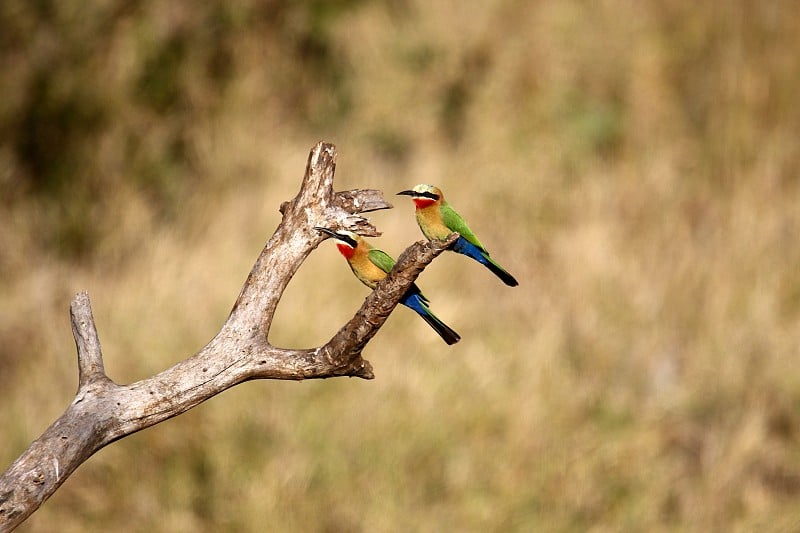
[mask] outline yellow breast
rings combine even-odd
[[[437,204],[428,207],[416,210],[416,219],[423,233],[428,239],[435,240],[444,240],[451,232],[445,225],[442,220]]]
[[[352,256],[348,261],[352,271],[360,281],[369,287],[374,289],[379,281],[386,277],[386,273],[369,260],[366,250],[357,250],[357,253]]]

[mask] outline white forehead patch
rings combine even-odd
[[[412,190],[418,193],[431,192],[432,186],[427,184],[419,184],[415,186],[414,186]]]

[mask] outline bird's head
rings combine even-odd
[[[426,184],[418,184],[410,190],[400,191],[397,195],[403,195],[410,196],[417,208],[424,208],[440,202],[443,200],[443,195],[441,190],[437,187]]]
[[[338,249],[342,255],[348,258],[352,257],[359,242],[362,240],[360,236],[348,230],[342,230],[336,231],[329,228],[319,227],[314,227],[314,229],[329,236],[335,240]]]

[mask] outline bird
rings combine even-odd
[[[396,262],[389,255],[371,245],[359,235],[347,230],[335,230],[323,227],[314,227],[314,229],[331,237],[335,240],[338,250],[346,259],[353,273],[363,284],[372,289],[376,288],[378,282],[387,276]],[[422,293],[417,285],[413,282],[399,302],[413,310],[427,322],[441,337],[449,346],[456,343],[461,339],[460,335],[435,316],[429,307],[429,301]]]
[[[492,258],[486,248],[472,231],[464,220],[446,201],[441,190],[437,187],[426,184],[418,184],[410,190],[402,191],[396,194],[410,196],[416,207],[416,220],[424,236],[429,240],[445,240],[452,232],[457,232],[460,236],[453,245],[451,249],[456,252],[472,258],[486,267],[507,285],[513,287],[518,286],[518,281]]]

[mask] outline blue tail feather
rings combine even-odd
[[[499,278],[508,286],[517,286],[518,282],[511,274],[504,270],[501,266],[491,259],[487,251],[471,243],[461,235],[452,246],[453,251],[460,253],[477,261],[485,266]]]
[[[416,285],[412,286],[400,302],[414,311],[424,319],[442,338],[448,345],[452,345],[460,340],[460,335],[445,324],[433,314],[427,305],[427,301],[420,293]]]

